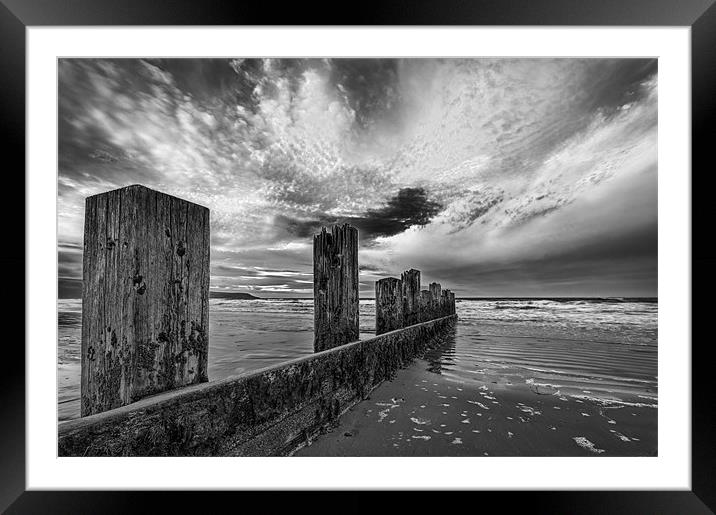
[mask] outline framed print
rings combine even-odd
[[[311,12],[210,9],[191,2],[162,6],[76,4],[76,9],[59,9],[54,3],[6,1],[3,13],[3,101],[7,154],[19,156],[26,192],[26,358],[5,377],[5,495],[10,512],[23,513],[50,502],[69,510],[130,510],[147,490],[471,490],[487,497],[489,490],[527,490],[518,499],[552,513],[578,504],[586,511],[709,513],[713,505],[710,393],[705,346],[692,330],[707,304],[709,252],[693,231],[711,220],[695,196],[709,191],[705,159],[713,124],[715,9],[709,2],[634,2],[590,8],[548,1],[517,8],[484,1],[443,10],[428,4],[377,6],[349,21]],[[101,497],[77,490],[117,490]]]

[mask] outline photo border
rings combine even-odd
[[[342,19],[332,10],[297,4],[280,10],[268,5],[231,5],[210,1],[109,2],[105,0],[61,2],[49,0],[0,0],[0,68],[4,76],[0,82],[0,116],[4,156],[15,158],[6,170],[25,169],[25,30],[27,26],[48,25],[260,25],[264,24],[357,25],[578,25],[691,26],[692,101],[692,235],[709,233],[711,214],[705,198],[698,204],[697,197],[709,194],[713,174],[706,164],[716,131],[716,8],[711,0],[668,1],[664,0],[585,1],[578,5],[572,0],[531,1],[519,6],[499,0],[463,2],[398,2],[373,6],[364,1],[351,19]],[[692,491],[608,492],[480,492],[474,494],[509,502],[511,508],[519,505],[546,512],[573,510],[588,513],[623,511],[661,513],[709,513],[716,503],[713,473],[716,468],[716,450],[711,441],[716,425],[712,409],[714,398],[709,381],[707,340],[700,346],[692,346]],[[0,377],[0,407],[1,433],[0,510],[12,504],[10,512],[25,513],[52,506],[55,511],[143,511],[148,502],[175,503],[184,510],[204,506],[206,493],[191,494],[136,492],[55,492],[25,491],[25,350],[8,337],[5,347],[6,370]],[[705,296],[714,290],[711,270],[716,263],[716,257],[708,250],[709,240],[692,238],[692,274],[698,274],[699,280],[692,288],[692,336],[698,320],[705,321],[710,304]],[[7,199],[6,241],[25,241],[24,226],[14,222],[17,211]],[[24,177],[6,180],[6,192],[19,203],[24,203]],[[2,256],[7,271],[25,267],[24,245],[11,256]],[[410,502],[425,508],[425,499],[413,491]],[[246,492],[222,492],[221,497],[240,495],[244,506],[248,498]],[[19,274],[8,273],[10,280],[19,280]],[[702,170],[700,174],[693,173],[694,167]],[[23,292],[12,284],[5,286]]]

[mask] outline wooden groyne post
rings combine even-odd
[[[430,294],[430,290],[421,290],[419,300],[419,320],[422,324],[422,322],[428,321],[433,319],[433,312],[431,308]]]
[[[420,271],[413,269],[401,273],[403,303],[404,319],[404,326],[414,325],[420,321],[419,307],[420,289]]]
[[[347,223],[340,226],[332,226],[330,233],[324,227],[319,234],[314,236],[313,249],[314,277],[314,351],[318,352],[351,342],[359,339],[359,274],[357,254],[358,248],[358,230]]]
[[[403,318],[402,282],[399,278],[388,277],[375,282],[376,328],[376,335],[378,335],[398,329],[403,327],[404,323]]]
[[[442,316],[441,303],[441,293],[442,295],[441,286],[439,283],[434,282],[429,285],[430,298],[430,302],[431,318]]]
[[[420,290],[420,271],[413,269],[403,272],[400,279],[391,277],[382,279],[375,283],[376,301],[376,335],[394,330],[401,327],[407,327],[455,314],[455,302],[454,294],[448,289],[442,290],[441,285],[434,282],[430,284],[428,290]]]
[[[138,185],[127,187],[87,197],[85,210],[83,269],[81,371],[81,416],[91,415],[128,404],[148,395],[208,380],[207,369],[209,314],[209,263],[210,243],[209,210],[205,207]]]
[[[451,290],[447,289],[445,291],[447,306],[445,315],[452,315],[456,314],[455,301],[455,294]]]

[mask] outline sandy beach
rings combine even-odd
[[[658,378],[657,303],[652,301],[498,299],[458,300],[458,323],[424,356],[398,372],[392,381],[383,383],[364,400],[343,415],[335,429],[314,439],[311,445],[296,452],[296,456],[651,456],[657,453]],[[211,381],[312,353],[312,301],[264,300],[249,301],[216,299],[212,301],[209,375]],[[58,369],[59,419],[64,420],[79,416],[79,375],[80,303],[66,301],[61,316]],[[374,329],[374,302],[365,300],[361,302],[361,338],[371,337]]]
[[[400,371],[393,381],[383,383],[365,400],[355,406],[341,417],[339,426],[314,440],[311,445],[296,451],[295,456],[655,456],[657,452],[657,411],[652,400],[645,400],[635,396],[628,400],[599,400],[595,397],[564,396],[557,390],[547,390],[528,383],[461,381],[442,375],[427,359],[418,359],[409,367]]]

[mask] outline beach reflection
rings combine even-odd
[[[427,370],[434,373],[442,374],[444,370],[450,370],[454,366],[456,358],[457,332],[457,324],[447,329],[436,339],[438,343],[427,351],[423,358],[427,361],[428,365]]]

